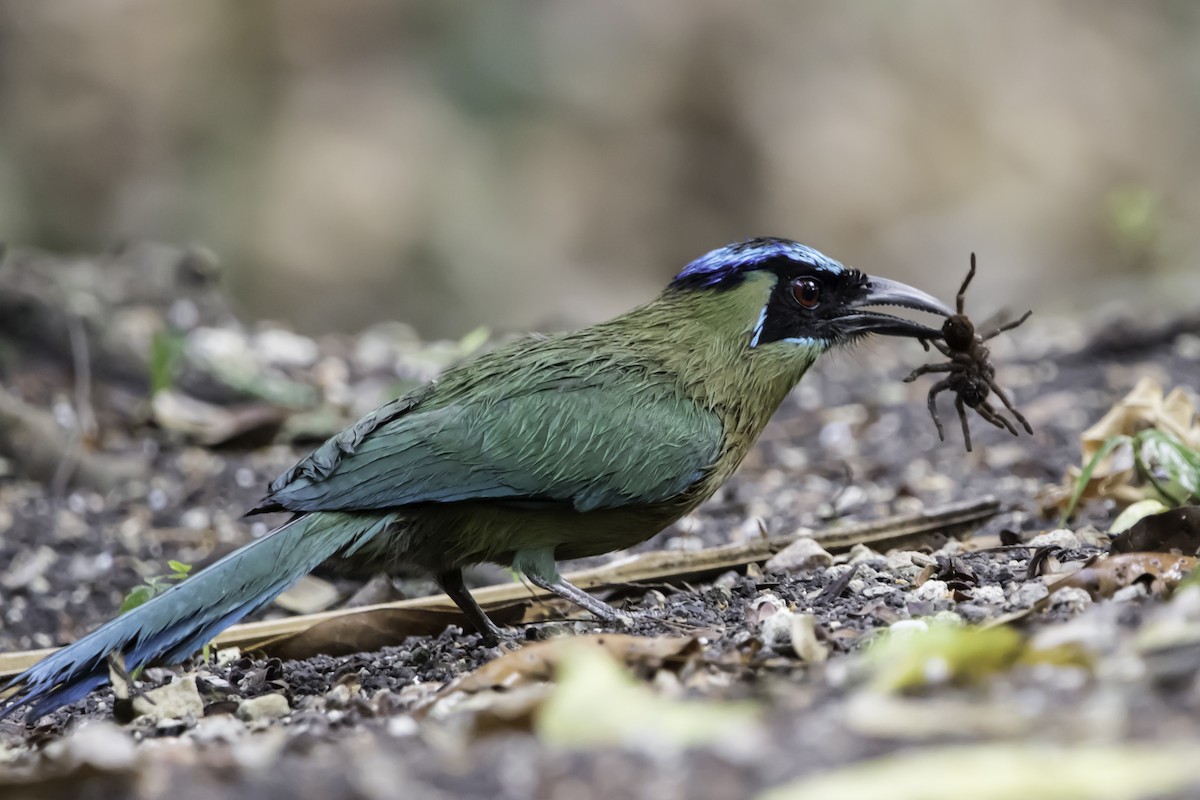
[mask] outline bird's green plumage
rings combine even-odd
[[[770,273],[756,273],[729,290],[703,293],[669,290],[656,300],[611,321],[576,332],[518,341],[447,371],[436,384],[398,401],[393,408],[360,423],[357,432],[335,439],[273,485],[267,503],[290,510],[399,511],[399,523],[363,547],[355,559],[373,565],[415,563],[436,573],[487,560],[510,565],[519,553],[549,550],[557,559],[598,554],[641,542],[702,502],[732,473],[783,398],[822,349],[789,343],[750,349],[754,324],[775,281]]]
[[[618,613],[558,577],[555,560],[603,553],[642,542],[699,504],[731,475],[785,396],[824,349],[870,333],[937,339],[940,331],[867,308],[889,303],[951,316],[953,311],[921,291],[848,268],[799,243],[768,237],[713,250],[685,267],[659,298],[618,318],[573,333],[524,339],[449,370],[435,383],[383,406],[328,441],[272,483],[257,511],[294,511],[292,520],[21,673],[10,684],[15,691],[0,703],[0,718],[25,705],[34,718],[83,695],[107,680],[106,656],[119,653],[129,669],[158,661],[178,661],[327,559],[370,573],[412,565],[427,568],[487,641],[500,633],[464,588],[461,567],[485,561],[514,565],[531,581],[610,621]]]

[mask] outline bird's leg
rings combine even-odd
[[[621,618],[620,613],[610,605],[588,594],[560,577],[557,581],[548,581],[534,573],[526,573],[526,577],[534,584],[567,600],[584,609],[605,622],[618,622]]]
[[[496,646],[501,638],[508,638],[500,628],[494,624],[477,603],[465,586],[461,569],[453,569],[436,575],[435,580],[444,593],[453,600],[488,646]]]
[[[969,426],[964,403],[961,395],[955,397],[955,406],[960,419],[965,443],[965,448],[967,452],[972,452],[972,447]]]
[[[614,608],[580,589],[562,578],[557,569],[551,547],[542,549],[521,551],[516,554],[513,560],[513,566],[517,569],[533,584],[571,602],[589,612],[599,619],[610,623],[622,620],[622,615]]]
[[[1005,324],[986,334],[980,336],[980,341],[986,341],[993,338],[1001,333],[1017,327],[1024,323],[1032,315],[1032,310],[1027,310],[1021,317],[1014,321]]]
[[[985,401],[976,406],[977,413],[983,418],[998,428],[1005,429],[1013,435],[1017,435],[1017,431],[1009,421],[998,413],[988,402]]]
[[[1013,415],[1026,431],[1028,433],[1032,435],[1034,431],[1027,419],[1015,408],[1006,394],[993,380],[989,379],[988,383],[991,390],[1001,400],[1004,405]]]
[[[946,372],[954,371],[955,367],[954,363],[943,363],[941,364],[925,364],[914,369],[908,376],[903,379],[903,382],[912,382],[918,377],[927,373]]]
[[[950,380],[947,378],[935,384],[930,390],[928,394],[927,405],[938,432],[940,441],[945,441],[944,428],[936,407],[936,396],[941,392],[950,388]]]

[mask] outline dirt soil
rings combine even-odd
[[[175,717],[149,714],[121,726],[109,688],[28,726],[19,718],[0,722],[0,790],[5,798],[115,797],[172,798],[599,797],[744,798],[868,759],[962,743],[1032,742],[1042,747],[1200,742],[1200,600],[1139,582],[1106,597],[1075,588],[1047,596],[1045,578],[1029,572],[1036,537],[1059,527],[1040,512],[1039,496],[1079,460],[1079,436],[1143,376],[1194,390],[1200,369],[1200,318],[1159,325],[1042,319],[1032,320],[994,343],[998,375],[1036,431],[1016,437],[971,419],[975,451],[967,454],[948,398],[941,407],[948,440],[939,443],[924,402],[931,379],[900,382],[910,369],[933,359],[914,342],[885,340],[827,357],[793,392],[737,475],[702,509],[638,549],[687,551],[807,528],[817,530],[994,494],[1003,510],[958,542],[889,554],[863,550],[798,568],[737,570],[705,581],[628,586],[607,596],[633,616],[630,628],[599,625],[576,611],[517,626],[519,642],[550,642],[602,632],[691,639],[684,656],[626,663],[659,702],[753,709],[752,721],[699,739],[630,730],[584,744],[553,730],[539,711],[555,679],[529,680],[542,694],[510,715],[496,709],[504,689],[472,692],[456,706],[438,692],[504,654],[454,626],[435,636],[413,636],[376,652],[283,662],[236,655],[226,664],[192,664],[204,711]],[[84,452],[119,455],[130,471],[110,486],[29,471],[13,446],[0,462],[0,653],[66,644],[114,615],[127,591],[174,559],[200,567],[277,521],[242,520],[269,480],[306,452],[317,434],[247,426],[250,439],[205,446],[155,412],[144,389],[95,368],[90,378],[94,425]],[[880,631],[952,620],[984,624],[1037,604],[1038,609],[1012,624],[1022,640],[1086,653],[1069,663],[1015,664],[977,676],[927,674],[914,684],[880,690],[885,671],[867,652]],[[376,331],[312,342],[252,336],[261,329],[225,322],[258,347],[286,343],[305,357],[267,353],[294,382],[317,388],[342,423],[364,409],[336,387],[381,400],[435,368],[454,348],[400,345]],[[49,410],[62,425],[78,415],[78,364],[22,340],[10,329],[0,360],[4,386],[29,408]],[[1093,501],[1052,541],[1056,568],[1104,552],[1115,505]],[[144,688],[179,684],[183,668],[152,668],[140,676]],[[386,598],[429,590],[421,576],[404,576],[384,584]],[[594,710],[573,715],[585,729],[608,701],[597,687]],[[1143,641],[1151,630],[1186,631],[1153,647]],[[363,583],[331,578],[342,602]],[[481,582],[509,579],[485,568],[474,577]],[[267,696],[283,697],[287,706],[246,703]],[[809,643],[797,618],[811,619],[815,633]],[[829,656],[806,656],[805,641]],[[394,348],[381,360],[376,339]],[[929,774],[930,786],[957,779]],[[947,297],[956,287],[924,287]],[[288,613],[272,606],[258,618]]]

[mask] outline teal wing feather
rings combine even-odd
[[[255,511],[379,510],[424,503],[475,500],[538,501],[570,504],[579,512],[666,501],[699,480],[720,454],[723,432],[718,416],[678,393],[631,379],[614,383],[560,381],[505,396],[488,391],[446,403],[424,403],[425,396],[410,395],[383,407],[324,445],[271,485],[268,496]]]

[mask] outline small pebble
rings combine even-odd
[[[766,572],[785,573],[805,571],[828,567],[833,564],[833,557],[816,540],[806,537],[801,537],[790,544],[767,561],[764,568]]]
[[[946,581],[935,580],[929,580],[914,590],[912,594],[919,600],[934,602],[934,601],[950,599],[951,595]]]
[[[132,768],[137,758],[136,746],[132,738],[117,726],[107,722],[87,722],[65,738],[50,744],[46,752],[53,757],[61,758],[71,764],[87,764],[104,771],[116,771]]]
[[[1034,537],[1026,544],[1030,547],[1035,548],[1050,546],[1057,546],[1067,550],[1076,549],[1082,545],[1080,539],[1073,531],[1066,529],[1057,529],[1044,532]]]
[[[1029,581],[1020,584],[1011,592],[1010,601],[1013,606],[1019,608],[1026,608],[1030,607],[1047,596],[1049,591],[1045,584],[1037,581]]]
[[[291,711],[288,701],[282,694],[273,693],[257,697],[243,700],[238,707],[236,714],[238,718],[248,722],[267,719],[277,719],[288,715]]]
[[[973,601],[977,604],[988,606],[998,606],[1003,604],[1006,599],[1004,591],[1000,586],[992,585],[986,585],[974,588],[971,593]]]
[[[1116,591],[1112,596],[1113,601],[1119,603],[1124,603],[1133,601],[1147,597],[1149,593],[1145,584],[1141,582],[1137,582]]]
[[[167,719],[180,720],[190,718],[197,719],[203,716],[203,702],[198,691],[195,676],[187,675],[166,685],[147,691],[142,695],[133,698],[132,705],[136,715],[158,720]]]
[[[792,645],[792,631],[793,619],[796,615],[792,612],[785,610],[780,610],[765,619],[761,625],[760,636],[765,647],[780,653],[790,650]]]
[[[1074,613],[1078,613],[1092,604],[1092,598],[1086,590],[1074,587],[1065,587],[1056,591],[1050,598],[1049,604],[1051,608],[1064,609]]]

